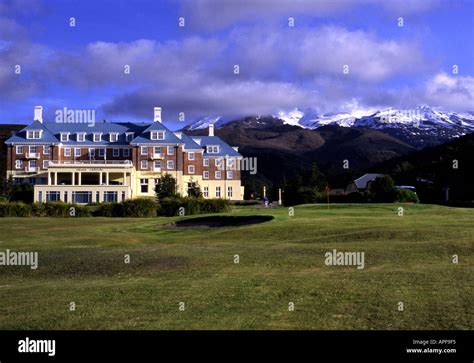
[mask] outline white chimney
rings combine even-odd
[[[214,126],[215,125],[211,124],[209,126],[209,136],[214,136]]]
[[[41,123],[43,122],[42,111],[43,110],[42,106],[35,106],[34,109],[34,121],[39,121]]]
[[[161,113],[161,107],[154,107],[154,122],[160,122],[160,123],[162,122]]]

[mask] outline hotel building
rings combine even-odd
[[[223,198],[231,200],[242,200],[244,193],[240,178],[240,162],[242,157],[237,148],[230,146],[214,134],[214,126],[209,126],[209,136],[189,136],[182,132],[172,132],[161,123],[161,108],[155,106],[153,122],[143,123],[122,122],[70,123],[43,122],[42,106],[35,106],[33,123],[11,136],[7,141],[7,178],[12,178],[15,183],[30,183],[34,185],[34,202],[59,201],[81,203],[106,202],[119,202],[126,199],[155,196],[155,186],[162,175],[169,174],[177,180],[177,192],[186,197],[189,188],[198,184],[205,198]]]

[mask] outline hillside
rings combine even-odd
[[[215,130],[215,134],[233,146],[239,146],[239,151],[246,157],[256,157],[258,161],[258,170],[257,175],[253,176],[243,173],[243,178],[247,186],[255,183],[278,184],[285,177],[290,177],[302,170],[310,168],[313,162],[317,162],[320,169],[326,174],[337,175],[347,173],[348,170],[343,168],[343,161],[348,159],[350,171],[360,170],[389,159],[395,157],[407,154],[417,149],[381,131],[363,128],[348,128],[335,125],[329,125],[313,130],[287,125],[281,120],[270,117],[264,118],[249,118],[225,124]],[[188,130],[185,132],[196,135],[206,135],[207,130],[199,130]]]

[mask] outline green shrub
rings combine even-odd
[[[230,211],[231,207],[231,203],[227,200],[223,199],[203,199],[201,203],[201,213],[219,213],[226,212]]]
[[[31,216],[42,217],[88,217],[92,216],[111,217],[156,217],[157,215],[170,216],[174,216],[179,215],[180,208],[183,207],[184,215],[191,215],[205,213],[219,213],[229,211],[231,207],[231,203],[223,199],[211,199],[207,200],[202,198],[184,197],[177,197],[175,198],[164,198],[160,204],[153,200],[148,198],[133,199],[118,203],[103,203],[93,207],[74,204],[69,204],[62,202],[53,202],[29,204],[25,204],[21,202],[0,202],[0,217],[27,217]],[[74,215],[72,215],[72,208],[74,208]]]
[[[10,217],[11,215],[11,208],[10,203],[6,202],[1,202],[0,205],[0,217]]]
[[[175,198],[161,198],[160,203],[157,211],[158,215],[165,216],[173,216],[178,215],[178,211],[179,209],[182,205],[182,198],[177,197]]]
[[[389,175],[385,175],[381,177],[378,177],[373,181],[368,184],[369,193],[371,202],[382,203],[391,203],[396,201],[397,193],[393,179]]]
[[[157,217],[157,211],[158,205],[153,199],[145,198],[140,198],[136,199],[132,199],[121,202],[121,216],[126,217]]]
[[[75,205],[68,204],[63,202],[46,202],[48,203],[44,203],[44,208],[46,216],[51,217],[66,217],[70,216],[69,211],[70,213],[70,208],[74,206],[75,208]]]
[[[183,208],[184,215],[192,215],[206,213],[222,213],[230,210],[231,204],[228,200],[222,199],[208,199],[189,197],[178,197],[176,198],[165,198],[161,200],[158,213],[163,216],[174,216],[179,215],[180,208]]]
[[[0,204],[0,217],[28,217],[32,215],[32,209],[31,205],[23,203],[24,202],[3,202],[1,203]]]
[[[33,204],[32,205],[32,214],[37,217],[45,217],[47,216],[46,203],[35,203]]]
[[[93,212],[93,216],[108,217],[121,217],[123,216],[122,207],[121,203],[103,203],[98,205]]]
[[[75,217],[90,217],[92,216],[92,212],[90,208],[88,206],[76,205],[75,206]]]
[[[396,201],[399,202],[406,202],[419,203],[420,201],[417,194],[414,191],[406,189],[398,189],[396,193]]]
[[[120,203],[102,203],[96,207],[92,214],[93,216],[108,217],[156,217],[157,213],[158,204],[154,200],[147,198],[140,198],[138,199],[127,200]]]

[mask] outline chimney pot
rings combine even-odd
[[[34,109],[34,121],[39,121],[41,124],[43,121],[42,112],[43,108],[42,106],[35,106]]]
[[[212,124],[210,125],[209,126],[209,136],[214,136],[214,125]]]
[[[161,113],[161,107],[154,107],[154,122],[160,122],[160,123],[162,122]]]

